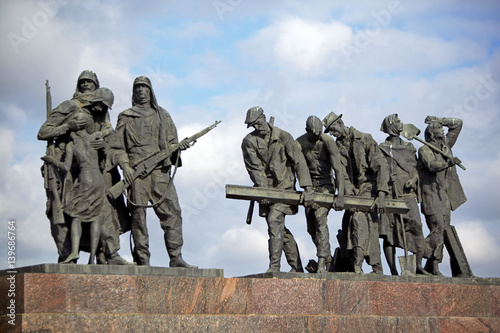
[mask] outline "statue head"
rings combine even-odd
[[[441,123],[437,121],[431,121],[428,125],[425,131],[425,141],[430,142],[435,142],[440,140],[444,138],[445,136],[443,127]]]
[[[390,135],[391,136],[399,136],[400,134],[403,130],[403,124],[400,119],[399,120],[398,114],[392,114],[384,118],[383,122],[382,122],[380,130],[385,133]]]
[[[256,106],[251,108],[247,111],[246,118],[244,123],[247,124],[247,128],[252,127],[254,127],[257,132],[267,132],[269,128],[267,124],[263,109],[259,106]]]
[[[77,82],[77,92],[82,93],[86,93],[95,91],[100,85],[99,86],[99,81],[96,74],[92,71],[88,70],[84,70],[79,76]]]
[[[322,123],[325,128],[324,133],[329,133],[334,136],[338,138],[343,136],[345,132],[345,127],[342,119],[342,114],[341,114],[337,116],[334,112],[330,112],[323,120],[323,123]]]
[[[106,107],[110,109],[111,109],[112,106],[114,101],[114,96],[111,90],[107,88],[98,88],[98,89],[94,91],[92,95],[89,99],[89,103],[91,103],[91,108],[93,107],[102,106],[99,104],[103,104]],[[96,111],[103,111],[101,110],[93,110]]]
[[[146,76],[139,76],[134,80],[133,87],[132,104],[133,106],[140,105],[145,105],[149,104],[153,109],[158,110],[158,105],[156,99],[150,79]]]
[[[321,121],[318,117],[314,116],[309,116],[307,120],[306,121],[306,131],[310,137],[317,140],[321,135],[323,131],[323,125]]]
[[[247,112],[245,122],[243,123],[247,124],[247,128],[251,127],[257,120],[260,116],[264,114],[264,113],[263,109],[259,106],[257,106],[250,108]]]

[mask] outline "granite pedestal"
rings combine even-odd
[[[177,269],[150,267],[67,265],[39,265],[17,269],[15,276],[15,326],[9,324],[9,297],[5,297],[11,285],[7,271],[0,272],[0,332],[241,332],[500,332],[500,279],[468,278],[402,277],[362,275],[347,273],[305,274],[291,273],[266,273],[236,278],[224,278],[222,270]]]

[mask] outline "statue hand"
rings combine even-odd
[[[123,173],[125,182],[129,185],[133,183],[134,179],[134,171],[127,163],[123,169]]]
[[[101,138],[93,140],[90,141],[92,148],[97,149],[99,149],[104,148],[105,144],[104,140]]]
[[[261,199],[259,203],[262,205],[270,205],[270,201],[266,199]]]
[[[303,202],[305,207],[309,207],[315,209],[319,208],[319,206],[315,204],[313,196],[314,196],[314,192],[312,188],[308,186],[306,186],[305,188],[304,186],[304,191],[302,194],[302,198],[301,198]]]
[[[54,163],[56,162],[55,158],[51,157],[53,156],[46,155],[40,158],[42,159],[42,160],[47,163]]]
[[[344,209],[344,199],[343,195],[340,195],[336,196],[334,201],[333,203],[333,207],[335,211],[340,211]]]
[[[376,212],[380,214],[384,212],[385,208],[385,192],[381,191],[378,192],[378,196],[375,200],[371,207],[371,209],[375,209]]]
[[[413,178],[412,178],[406,181],[405,185],[403,186],[406,188],[410,189],[414,189],[416,188],[417,178],[415,177]]]
[[[186,140],[187,138],[183,140],[179,143],[180,147],[178,147],[182,150],[185,150],[191,147],[191,144]],[[193,143],[194,144],[196,141],[193,142]]]
[[[435,116],[427,116],[424,121],[426,124],[430,124],[432,122],[437,122],[441,123],[441,118],[439,118]]]
[[[86,127],[87,125],[87,121],[83,119],[78,119],[72,119],[68,121],[68,128],[72,131],[77,131],[82,129]]]

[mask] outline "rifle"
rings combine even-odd
[[[140,177],[143,178],[147,177],[156,167],[160,163],[168,158],[177,151],[179,150],[182,144],[187,144],[191,145],[195,143],[197,139],[206,134],[217,126],[222,121],[215,121],[215,123],[211,125],[191,136],[186,138],[179,143],[173,144],[163,150],[155,152],[136,162],[134,166],[132,166],[134,170],[133,176],[134,180]],[[108,196],[113,199],[117,198],[131,185],[122,179],[108,190]]]
[[[58,187],[59,173],[56,166],[52,164],[45,162],[43,166],[44,186],[45,189],[52,194],[51,202],[52,224],[64,224],[65,222],[61,200],[59,191]],[[48,79],[46,82],[46,116],[48,120],[52,111],[52,104],[50,88]],[[46,155],[54,157],[55,156],[54,143],[53,139],[47,140]]]
[[[226,190],[226,198],[233,199],[259,201],[265,199],[272,203],[280,203],[292,205],[303,205],[301,198],[302,192],[298,191],[284,190],[269,188],[254,187],[233,185],[227,184],[225,188]],[[366,212],[371,212],[375,211],[373,206],[374,198],[368,197],[363,197],[344,195],[344,209],[353,209]],[[385,212],[390,213],[403,214],[408,212],[409,208],[404,200],[390,199],[386,199]],[[313,201],[319,206],[328,208],[332,208],[336,195],[325,193],[313,193]]]

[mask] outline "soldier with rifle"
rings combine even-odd
[[[189,140],[184,140],[179,143],[176,128],[168,112],[158,105],[150,79],[145,76],[139,76],[134,80],[133,87],[132,107],[119,114],[116,131],[111,139],[111,156],[113,163],[120,166],[124,174],[125,188],[130,185],[128,193],[128,202],[131,212],[131,229],[134,245],[134,258],[138,265],[150,265],[149,237],[146,221],[146,207],[152,207],[160,220],[160,225],[164,232],[164,239],[167,251],[170,258],[170,267],[198,268],[187,263],[182,257],[181,251],[183,243],[181,210],[171,174],[171,170],[173,166],[177,167],[181,165],[179,155],[181,150],[187,149],[190,145]],[[151,168],[145,168],[143,174],[139,178],[135,168],[152,160],[156,161]],[[169,154],[161,155],[165,151],[169,151]],[[121,187],[117,192],[121,192],[125,189]],[[149,201],[152,205],[148,206]]]
[[[446,245],[449,253],[453,276],[473,276],[455,230],[451,223],[451,213],[467,200],[457,174],[455,165],[460,165],[461,161],[452,155],[451,149],[455,145],[463,124],[462,120],[457,118],[440,118],[433,116],[429,116],[424,120],[428,125],[425,131],[425,145],[419,148],[418,153],[421,165],[420,173],[422,196],[421,211],[425,216],[426,222],[430,232],[425,241],[429,251],[427,255],[428,259],[425,266],[425,270],[435,275],[441,275],[438,266],[442,260],[444,244]],[[442,127],[448,127],[446,135]]]
[[[83,129],[86,125],[85,121],[75,118],[69,119],[74,111],[80,109],[86,102],[91,95],[99,86],[99,82],[95,73],[91,71],[84,70],[78,78],[76,88],[73,98],[65,101],[52,110],[52,105],[50,89],[47,80],[46,85],[46,107],[47,119],[38,132],[38,139],[47,141],[47,149],[46,154],[53,157],[56,161],[62,161],[65,151],[66,145],[69,141],[70,132]],[[53,165],[45,163],[43,167],[43,173],[47,195],[47,207],[46,212],[51,224],[51,233],[57,247],[59,256],[58,262],[64,261],[71,251],[70,237],[69,232],[69,223],[65,219],[63,212],[63,205],[64,199],[63,194],[63,185],[65,177],[69,177],[73,174],[62,171]],[[65,181],[70,187],[71,181]],[[69,193],[66,189],[64,193]]]
[[[92,106],[97,101],[102,99],[101,94],[109,91],[105,88],[99,89],[99,82],[95,73],[85,69],[78,78],[75,92],[72,99],[63,102],[52,111],[50,104],[50,91],[47,86],[47,120],[40,129],[38,135],[38,140],[47,140],[48,144],[47,155],[53,157],[55,161],[62,162],[66,153],[66,147],[70,140],[70,133],[86,128],[92,135],[92,147],[99,151],[99,165],[104,177],[105,188],[111,187],[113,182],[118,181],[120,177],[117,168],[106,168],[106,150],[105,137],[113,131],[107,110],[98,112],[91,111]],[[46,163],[43,168],[47,186],[47,214],[51,222],[51,231],[59,252],[59,262],[65,261],[71,251],[71,245],[69,231],[71,223],[67,215],[63,215],[64,204],[72,194],[74,182],[78,175],[79,168],[75,165],[67,172]],[[102,226],[100,244],[98,251],[98,263],[119,264],[130,264],[118,255],[120,247],[119,234],[127,230],[130,218],[123,199],[119,198],[105,200],[102,209]],[[73,115],[82,110],[83,108],[92,115],[90,125]],[[84,238],[82,250],[90,250],[90,243]],[[52,182],[58,184],[51,187]]]
[[[306,203],[310,201],[311,188],[312,184],[307,165],[298,145],[290,134],[274,126],[267,122],[262,107],[251,107],[247,112],[245,123],[249,127],[254,127],[254,131],[250,133],[243,139],[241,147],[246,168],[255,187],[262,188],[270,188],[286,190],[295,190],[296,174],[301,187],[305,189],[306,197]],[[279,272],[281,265],[281,253],[284,251],[292,272],[303,272],[303,269],[297,245],[293,236],[285,226],[285,216],[297,214],[299,206],[281,203],[272,203],[265,199],[261,199],[259,207],[259,215],[265,217],[268,225],[269,243],[269,256],[270,260],[268,272]]]

